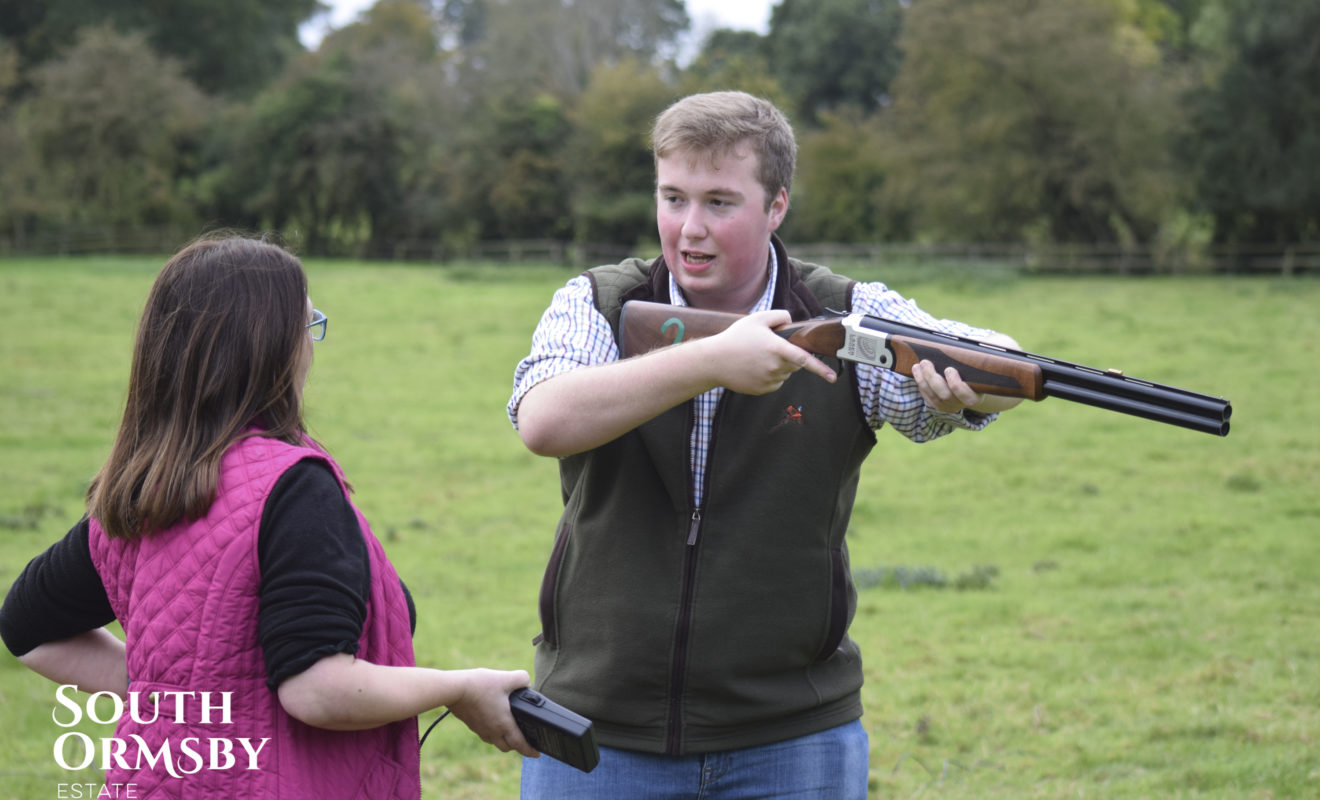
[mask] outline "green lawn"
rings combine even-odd
[[[863,590],[852,633],[864,650],[873,797],[1298,798],[1320,796],[1320,547],[1320,427],[1312,417],[1320,392],[1320,281],[1255,278],[1019,278],[1003,270],[895,267],[852,269],[854,277],[882,277],[933,313],[1004,330],[1032,351],[1230,398],[1234,404],[1233,432],[1224,439],[1060,401],[1023,405],[980,435],[959,434],[919,448],[884,430],[864,477],[850,535],[855,572],[933,576],[902,589],[889,580]],[[312,432],[336,455],[356,487],[356,497],[418,601],[418,660],[429,666],[531,668],[536,594],[560,504],[555,464],[525,452],[504,416],[514,366],[552,292],[573,272],[550,268],[402,266],[310,261],[312,299],[330,318],[328,339],[318,344],[306,398]],[[25,562],[77,521],[87,481],[107,454],[121,408],[135,321],[161,258],[0,260],[0,586],[7,587]],[[98,781],[98,772],[64,773],[52,759],[54,687],[0,655],[1,798],[54,797],[59,782]],[[435,729],[422,756],[427,796],[516,798],[518,761],[490,749],[450,718]]]

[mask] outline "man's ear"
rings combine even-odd
[[[781,224],[788,210],[789,202],[787,190],[781,187],[776,193],[770,205],[769,213],[771,226],[772,231],[777,229]]]

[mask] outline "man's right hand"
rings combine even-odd
[[[804,368],[832,383],[837,379],[837,374],[813,354],[792,344],[774,332],[772,328],[792,322],[789,313],[780,309],[753,313],[740,319],[720,334],[692,343],[695,347],[703,343],[714,353],[709,361],[715,383],[742,394],[763,395],[777,390],[796,372]]]
[[[836,374],[817,358],[774,333],[772,327],[791,321],[787,311],[767,311],[747,316],[716,335],[660,349],[620,361],[575,369],[542,381],[527,392],[518,407],[518,431],[525,445],[540,456],[565,457],[601,446],[674,407],[719,386],[744,394],[760,395],[775,391],[795,372],[804,368],[829,381],[837,380]]]

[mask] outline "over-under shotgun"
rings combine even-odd
[[[955,367],[964,381],[980,393],[1039,400],[1056,397],[1221,436],[1228,435],[1231,404],[1223,399],[1127,376],[1116,370],[1102,370],[860,313],[822,317],[778,326],[774,331],[791,343],[817,355],[831,356],[893,370],[910,377],[914,365],[928,359],[941,372],[948,367]],[[632,300],[623,306],[620,328],[623,357],[637,355],[664,346],[714,335],[727,328],[744,315]]]

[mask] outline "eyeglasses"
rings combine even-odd
[[[315,341],[321,341],[326,337],[328,318],[324,313],[313,308],[312,313],[312,321],[305,326],[310,332],[311,338]]]

